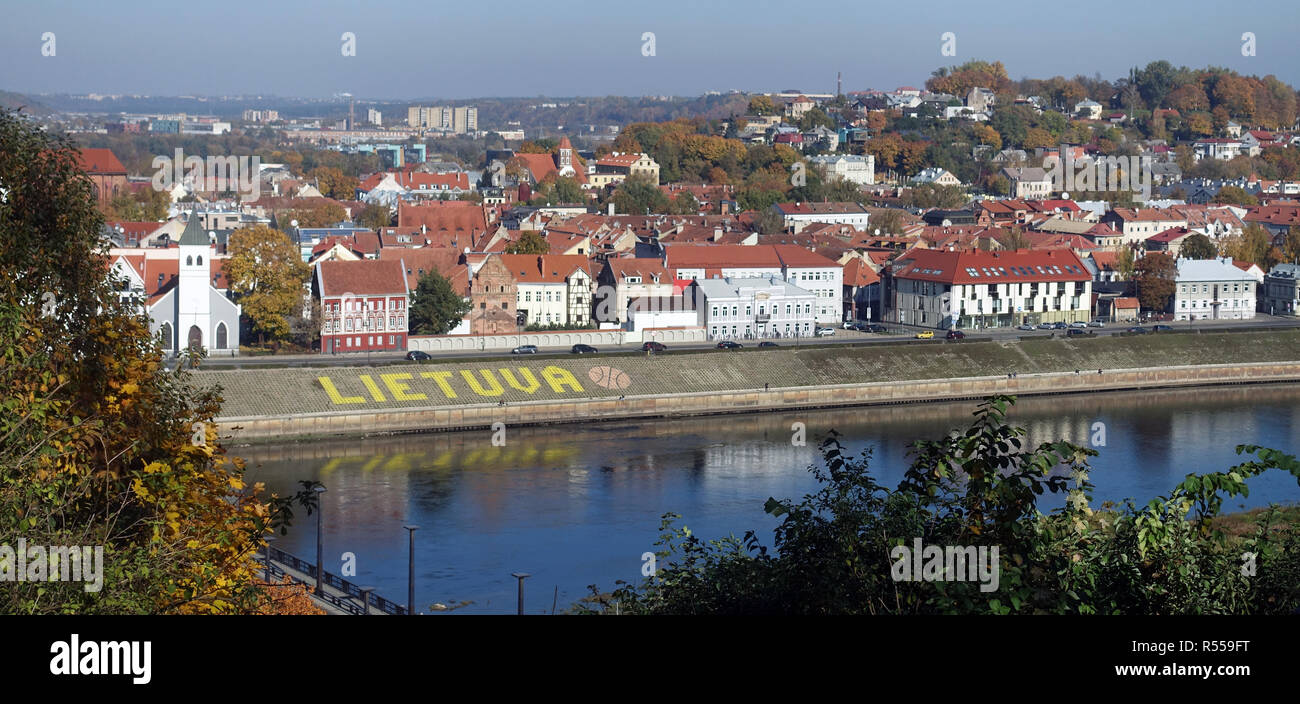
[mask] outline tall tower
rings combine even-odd
[[[557,163],[557,170],[560,176],[572,176],[576,173],[573,167],[573,162],[572,155],[573,149],[570,141],[566,136],[561,138],[558,146]]]
[[[178,352],[195,343],[204,348],[214,347],[210,292],[210,276],[213,248],[208,235],[202,227],[202,219],[198,211],[193,211],[179,240],[179,262],[177,283],[173,293],[176,303],[176,312],[174,344]]]
[[[837,72],[837,87],[836,96],[839,97],[842,93],[842,72]]]

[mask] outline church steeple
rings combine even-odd
[[[566,136],[561,138],[558,146],[557,161],[557,170],[561,176],[572,176],[574,172],[572,155],[573,149],[570,141]]]
[[[201,217],[197,211],[192,211],[186,225],[179,240],[179,244],[183,246],[200,246],[205,247],[209,246],[210,242],[208,235],[204,230],[201,223]]]

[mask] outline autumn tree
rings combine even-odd
[[[1252,223],[1245,228],[1241,234],[1225,239],[1222,246],[1223,253],[1236,261],[1251,262],[1259,265],[1263,270],[1268,271],[1277,263],[1271,235],[1266,229],[1259,225]]]
[[[775,114],[776,110],[775,106],[771,98],[766,95],[758,95],[751,98],[748,108],[748,114],[759,116],[766,116]]]
[[[471,308],[471,304],[464,296],[457,293],[448,279],[435,271],[427,271],[419,279],[416,290],[412,292],[409,310],[410,322],[410,333],[420,335],[444,335],[459,325]]]
[[[1162,252],[1152,252],[1137,260],[1134,267],[1133,287],[1141,305],[1145,310],[1162,311],[1167,307],[1170,297],[1174,294],[1177,269],[1174,258]]]
[[[187,372],[164,370],[161,348],[137,302],[119,296],[122,282],[109,275],[108,246],[99,238],[103,222],[71,141],[47,134],[11,111],[0,112],[0,360],[0,543],[51,546],[101,546],[103,551],[102,577],[94,590],[81,581],[9,581],[0,592],[0,614],[121,614],[252,613],[265,597],[255,582],[256,555],[273,520],[272,504],[259,498],[260,487],[247,487],[241,462],[226,456],[212,421],[219,409],[219,397]]]
[[[324,199],[313,199],[290,210],[287,216],[281,221],[287,224],[295,219],[300,227],[327,227],[343,221],[347,219],[347,212],[342,206],[335,202]]]
[[[1120,246],[1116,254],[1116,258],[1115,269],[1121,280],[1130,280],[1135,272],[1136,257],[1133,249],[1127,246]]]
[[[1218,252],[1217,248],[1211,240],[1205,235],[1200,233],[1196,233],[1185,238],[1179,250],[1180,256],[1191,259],[1211,259],[1218,256]]]
[[[314,169],[308,173],[308,177],[315,181],[317,189],[325,196],[331,198],[348,200],[353,199],[360,184],[356,178],[345,175],[339,168],[323,166]]]
[[[521,234],[519,239],[506,246],[504,250],[506,254],[527,254],[540,255],[549,253],[550,245],[541,232],[533,230],[525,230]]]
[[[310,274],[309,268],[302,260],[299,248],[282,232],[261,225],[237,230],[229,237],[228,248],[229,256],[224,265],[224,272],[230,283],[228,287],[262,341],[283,339],[290,334],[290,317],[304,305],[304,288]]]
[[[375,230],[390,226],[392,222],[392,211],[388,206],[381,203],[373,203],[368,205],[356,216],[355,221],[357,225]]]
[[[1241,187],[1228,185],[1220,188],[1213,201],[1219,204],[1246,206],[1259,204],[1257,198],[1245,192]]]

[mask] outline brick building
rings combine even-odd
[[[409,291],[403,260],[322,261],[315,266],[312,284],[313,295],[321,302],[321,352],[328,353],[392,350],[405,350],[408,327]]]
[[[116,196],[127,193],[127,171],[110,149],[83,149],[79,153],[80,166],[91,179],[93,186],[93,196],[101,208],[107,206]]]
[[[517,283],[499,255],[489,255],[473,276],[470,287],[471,310],[469,314],[470,333],[483,335],[514,333],[518,331],[516,304],[518,294]]]

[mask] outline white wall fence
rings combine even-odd
[[[494,350],[509,350],[522,345],[535,345],[540,348],[567,348],[577,344],[615,347],[627,344],[639,344],[646,341],[654,341],[666,344],[706,341],[706,331],[700,327],[685,328],[664,328],[648,329],[638,332],[619,330],[543,331],[493,335],[480,335],[408,336],[408,351],[442,352],[449,351]]]

